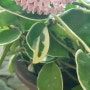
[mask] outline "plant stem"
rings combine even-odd
[[[61,70],[64,71],[70,78],[73,79],[74,81],[78,82],[78,81],[76,77],[74,77],[68,70],[66,70],[66,68],[63,67],[63,68],[61,64],[62,63],[61,60],[59,61],[59,58],[57,58],[57,63]],[[68,67],[70,67],[73,68],[75,70],[76,70],[75,67],[73,67],[72,65],[68,64]],[[64,65],[68,63],[63,62]],[[61,63],[60,62],[61,62]],[[64,63],[65,63],[65,64]]]
[[[78,82],[77,78],[72,75],[71,73],[66,70],[63,70],[70,78],[77,82]]]
[[[89,5],[83,1],[79,1],[81,2],[75,2],[72,4],[77,5],[83,8],[90,9],[90,5]],[[90,11],[90,10],[89,9],[89,11]]]
[[[62,24],[66,31],[66,32],[69,36],[69,37],[75,41],[77,41],[78,40],[84,47],[87,52],[90,52],[90,49],[83,40],[72,31],[65,23],[61,18],[55,15],[53,15],[54,17],[58,22]]]
[[[75,53],[73,49],[72,51],[72,49],[68,47],[59,40],[50,32],[50,34],[56,42],[57,42],[67,50],[73,54]]]
[[[90,9],[90,4],[87,4],[85,1],[81,0],[79,1],[85,6],[87,6],[85,7]]]
[[[61,63],[66,66],[75,70],[76,70],[76,67],[68,63],[64,62],[61,60],[60,61]]]

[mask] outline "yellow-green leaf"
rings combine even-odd
[[[33,63],[38,63],[42,61],[43,59],[47,54],[49,47],[49,35],[47,26],[46,26],[42,23],[37,23],[35,24],[31,27],[29,32],[27,36],[27,43],[29,47],[33,52]]]

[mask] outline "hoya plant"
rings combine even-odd
[[[34,67],[31,71],[37,75],[37,86],[38,90],[90,90],[90,38],[90,0],[0,0],[0,8],[1,6],[0,15],[0,45],[4,47],[2,53],[0,57],[0,66],[3,62],[3,61],[7,55],[10,55],[11,57],[8,64],[8,69],[11,73],[13,70],[14,61],[16,60],[18,56],[20,57],[22,61],[28,62],[28,67]],[[35,72],[35,65],[42,65],[38,71],[39,72]]]

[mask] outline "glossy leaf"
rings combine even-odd
[[[63,90],[63,84],[62,75],[59,67],[54,63],[47,63],[49,64],[44,65],[40,72],[38,76],[37,81],[38,90]]]
[[[47,27],[42,23],[37,23],[35,24],[31,27],[29,33],[28,31],[27,40],[28,45],[33,52],[33,63],[37,63],[41,61],[42,61],[42,60],[47,54],[49,47],[49,35]]]
[[[89,37],[90,33],[90,13],[86,12],[85,10],[77,9],[71,9],[65,12],[65,13],[61,15],[62,18],[65,22],[78,36],[85,42],[86,42],[87,45],[90,46],[90,41]]]
[[[0,6],[7,10],[7,11],[11,13],[19,15],[17,14],[20,14],[22,18],[23,15],[25,17],[23,18],[34,19],[44,19],[48,16],[44,15],[41,15],[29,13],[29,14],[25,12],[27,11],[23,11],[21,7],[18,5],[16,5],[15,0],[0,0]]]
[[[90,54],[85,53],[81,50],[78,50],[76,53],[75,57],[76,63],[76,67],[78,79],[83,89],[84,90],[90,90],[90,71],[89,73],[90,69]]]
[[[16,30],[11,29],[13,30],[8,29],[10,30],[4,30],[0,32],[0,45],[5,45],[13,42],[20,38],[21,34],[20,31]]]

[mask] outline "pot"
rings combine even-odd
[[[16,60],[14,65],[15,69],[15,72],[17,76],[29,89],[30,90],[37,90],[36,84],[36,80],[37,78],[35,74],[29,71],[28,70],[27,66],[25,62],[20,60]]]

